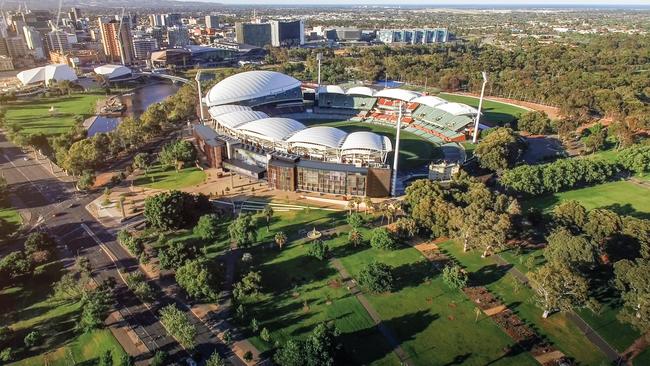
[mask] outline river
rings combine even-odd
[[[120,96],[120,101],[127,107],[126,112],[126,116],[139,116],[146,110],[149,105],[163,101],[167,97],[174,94],[179,90],[180,86],[176,84],[164,82],[155,82],[157,83],[148,84],[138,88],[129,93]]]

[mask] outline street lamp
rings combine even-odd
[[[320,53],[317,53],[316,58],[318,62],[318,87],[320,87],[321,83],[321,64],[323,56],[322,52],[318,52]]]
[[[393,171],[393,175],[391,191],[391,196],[396,197],[396,188],[398,169],[399,148],[400,144],[400,135],[402,119],[403,106],[403,102],[401,100],[399,106],[396,136],[395,151],[394,156]]]
[[[198,93],[199,104],[200,114],[201,123],[205,122],[204,121],[204,114],[202,100],[201,82],[200,79],[201,71],[199,70],[196,75],[195,79],[197,83]]]
[[[479,124],[481,114],[485,88],[488,81],[487,77],[487,73],[483,70],[482,75],[483,81],[480,98],[478,109],[478,114],[477,114],[473,133],[473,137],[472,141],[475,145],[476,141],[477,143]]]

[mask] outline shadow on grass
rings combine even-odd
[[[496,282],[505,276],[509,270],[514,266],[510,264],[500,266],[495,264],[491,264],[482,267],[478,270],[470,274],[470,282],[471,286],[485,286],[490,284]]]
[[[398,267],[395,267],[392,272],[395,279],[394,284],[394,292],[398,292],[409,287],[416,287],[424,283],[433,276],[437,274],[436,268],[435,268],[433,263],[423,259],[416,262],[408,263]]]

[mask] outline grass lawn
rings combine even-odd
[[[572,324],[564,314],[558,313],[552,315],[546,319],[542,319],[542,311],[531,301],[533,294],[531,290],[523,286],[518,286],[516,280],[502,268],[498,268],[491,258],[482,259],[477,252],[462,253],[462,247],[453,241],[438,244],[448,255],[454,258],[471,273],[472,284],[486,286],[522,319],[553,343],[556,347],[569,356],[573,357],[579,364],[588,365],[608,364],[604,354],[599,351],[580,331],[576,326]]]
[[[157,165],[149,169],[148,175],[142,174],[136,178],[134,184],[137,186],[142,186],[154,189],[164,189],[168,190],[177,189],[200,184],[207,178],[205,172],[194,166],[187,167],[177,172],[174,168],[170,168],[164,171],[160,165]]]
[[[363,250],[340,259],[354,277],[364,265],[375,260],[393,266],[396,279],[396,290],[389,294],[367,295],[369,301],[378,312],[383,320],[395,334],[410,357],[409,361],[416,365],[440,365],[445,364],[482,365],[536,365],[535,361],[527,352],[517,349],[509,355],[504,355],[504,350],[515,343],[490,319],[481,315],[476,322],[475,306],[463,293],[449,289],[427,261],[414,249],[409,247],[394,251],[383,251],[367,247]]]
[[[514,121],[517,116],[526,112],[526,109],[512,105],[488,100],[484,100],[482,106],[483,114],[487,122],[491,122],[496,125],[501,126]],[[454,102],[463,103],[478,108],[479,98],[468,96],[464,96],[445,93],[440,93],[438,96],[450,102]]]
[[[555,205],[565,200],[575,200],[579,202],[589,210],[596,208],[605,208],[610,209],[620,214],[633,216],[648,219],[650,218],[650,190],[630,182],[624,181],[617,181],[579,189],[548,195],[537,197],[524,202],[524,208],[535,207],[550,212]]]
[[[22,222],[22,218],[19,213],[16,209],[10,206],[6,200],[0,200],[0,219],[4,220],[10,224],[7,230],[0,231],[0,245],[4,242],[8,235],[16,231],[19,227]]]
[[[410,169],[418,167],[431,162],[442,157],[442,151],[432,143],[412,133],[405,131],[401,131],[400,136],[400,157],[399,164],[401,169]],[[339,128],[347,132],[364,131],[371,131],[389,137],[394,144],[395,140],[395,128],[381,125],[351,121],[335,121],[325,122],[310,120],[302,121],[306,125],[324,125]],[[392,154],[390,154],[387,161],[392,162]]]
[[[27,135],[38,133],[43,133],[48,136],[65,133],[76,124],[74,117],[79,116],[87,118],[94,114],[94,111],[97,101],[105,96],[101,94],[75,94],[68,96],[45,98],[41,98],[32,100],[9,103],[6,107],[7,112],[6,117],[7,125],[16,125],[22,127],[21,133]],[[52,106],[56,109],[57,115],[53,115],[48,111]]]
[[[16,353],[13,365],[67,365],[89,361],[93,362],[103,353],[107,350],[111,350],[116,364],[124,351],[109,330],[98,330],[85,334],[78,333],[75,329],[75,325],[80,307],[80,303],[58,303],[49,298],[51,291],[51,285],[60,278],[64,271],[59,262],[53,262],[43,266],[43,272],[23,286],[17,286],[3,289],[0,293],[0,304],[3,309],[0,319],[0,326],[9,326],[13,330],[13,334],[7,345],[12,347]],[[41,345],[29,350],[24,349],[23,339],[27,333],[33,330],[37,330],[41,333],[43,341]]]

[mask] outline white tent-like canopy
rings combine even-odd
[[[280,142],[288,136],[306,128],[302,123],[295,120],[287,118],[265,118],[257,120],[251,121],[237,127],[236,130],[241,133],[263,140],[273,142]]]
[[[389,138],[372,132],[364,131],[359,131],[348,134],[340,149],[345,152],[348,151],[362,150],[379,151],[392,151],[392,144]]]
[[[255,120],[264,119],[270,117],[265,113],[260,111],[246,110],[236,111],[219,115],[215,119],[219,125],[225,127],[229,129],[233,129],[238,127],[244,124]]]
[[[420,97],[419,93],[413,91],[397,88],[391,89],[384,89],[378,92],[373,96],[377,97],[381,97],[391,99],[395,99],[404,101],[409,102],[416,98]]]
[[[94,72],[99,75],[103,75],[109,79],[113,79],[123,77],[131,74],[133,70],[121,65],[117,65],[107,64],[94,68]]]
[[[437,106],[435,108],[446,112],[453,115],[458,116],[462,115],[475,116],[478,114],[478,110],[465,104],[459,103],[445,103]]]
[[[328,85],[324,86],[320,86],[317,90],[318,94],[322,93],[337,94],[345,94],[345,92],[340,86],[336,85]]]
[[[316,126],[299,131],[286,140],[293,146],[298,146],[313,149],[317,149],[338,148],[347,136],[346,132],[340,129],[328,126]]]
[[[275,71],[258,70],[240,73],[229,77],[221,81],[211,88],[204,100],[208,106],[213,106],[236,103],[248,100],[274,95],[300,87],[301,83],[297,79]]]
[[[447,103],[447,101],[439,97],[427,95],[428,96],[421,96],[412,100],[412,102],[424,105],[435,108],[436,106]]]
[[[212,118],[216,118],[222,115],[237,111],[250,111],[254,110],[251,107],[239,105],[222,105],[218,106],[214,106],[209,108],[209,113]]]
[[[50,80],[61,81],[66,80],[73,81],[77,80],[77,76],[74,70],[67,65],[61,64],[52,64],[23,71],[17,74],[17,77],[22,84],[26,85],[43,82],[48,84]]]
[[[357,87],[353,87],[347,90],[346,94],[348,95],[352,95],[365,96],[371,97],[375,95],[375,90],[372,89],[368,87],[363,86],[359,86]]]

